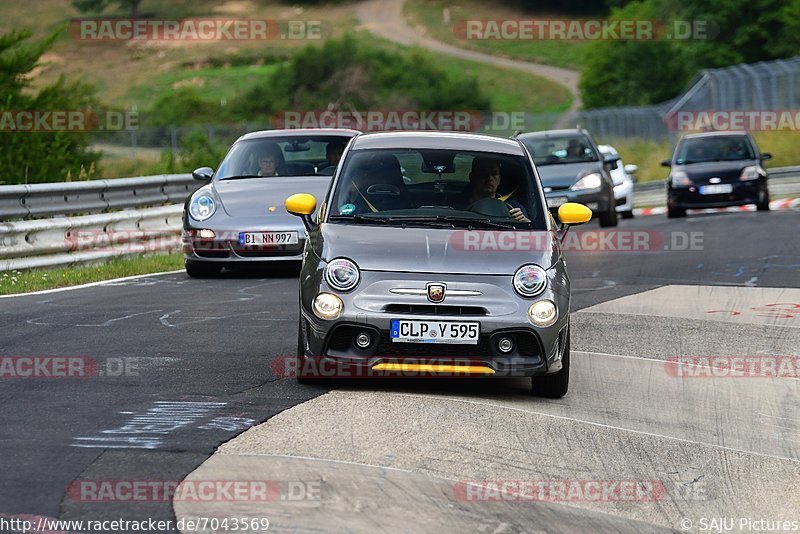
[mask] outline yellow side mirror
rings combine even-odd
[[[575,203],[566,203],[558,208],[558,217],[561,222],[568,225],[578,225],[588,222],[592,216],[592,210],[583,204]]]
[[[313,214],[316,208],[316,199],[312,194],[300,193],[299,194],[295,194],[289,197],[285,201],[285,209],[291,214],[299,216],[307,216]]]

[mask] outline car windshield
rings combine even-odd
[[[687,164],[712,161],[723,161],[746,160],[755,158],[753,149],[746,136],[716,136],[712,137],[683,139],[676,152],[675,164]]]
[[[532,155],[537,166],[559,164],[577,163],[581,162],[598,161],[599,157],[586,135],[542,136],[520,138]]]
[[[320,135],[307,137],[293,136],[256,138],[238,142],[231,148],[218,169],[215,178],[220,180],[246,178],[293,176],[333,175],[344,148],[350,137]]]
[[[529,160],[521,156],[467,151],[414,149],[351,150],[336,184],[328,220],[364,224],[434,226],[438,227],[547,229],[546,220]]]

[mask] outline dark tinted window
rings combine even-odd
[[[705,137],[684,139],[680,144],[676,152],[676,164],[686,164],[710,161],[722,161],[755,159],[754,151],[747,136],[714,136],[712,137]]]
[[[531,153],[537,165],[543,165],[573,163],[591,161],[598,161],[599,157],[588,138],[584,135],[576,135],[537,137],[519,137]]]
[[[474,224],[480,224],[479,219],[513,227],[546,229],[545,217],[528,160],[522,157],[490,153],[445,150],[399,149],[395,150],[355,150],[350,152],[336,184],[329,213],[332,221],[352,219],[383,224],[404,224],[403,219],[425,217],[431,219],[445,217],[453,219],[471,219]],[[514,216],[520,212],[530,221],[522,221]],[[456,225],[469,224],[458,220]]]

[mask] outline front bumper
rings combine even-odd
[[[700,195],[698,185],[687,188],[670,188],[668,192],[668,202],[671,207],[686,209],[727,207],[758,203],[760,180],[753,180],[733,183],[733,190],[729,193],[709,195]]]
[[[266,262],[279,261],[302,261],[305,242],[306,238],[305,233],[300,233],[298,243],[293,245],[257,246],[248,246],[240,245],[238,241],[238,232],[218,232],[214,238],[202,238],[197,235],[197,230],[184,228],[182,235],[182,251],[186,260],[198,262],[223,263],[227,264],[234,263]]]
[[[362,280],[352,295],[336,293],[344,301],[344,314],[332,322],[320,319],[311,312],[310,302],[316,294],[302,296],[301,325],[306,343],[301,358],[313,368],[338,377],[377,376],[394,375],[386,369],[400,370],[401,376],[426,376],[426,371],[435,376],[447,375],[506,376],[533,376],[558,372],[562,367],[561,361],[569,316],[569,297],[568,286],[553,292],[552,285],[541,295],[532,299],[523,299],[514,293],[508,276],[442,275],[436,280],[446,283],[448,290],[467,289],[479,292],[481,296],[455,296],[438,305],[431,304],[425,297],[391,294],[389,288],[424,286],[432,275],[407,274],[401,279],[385,277],[388,273],[362,272]],[[392,319],[475,322],[480,324],[480,341],[476,346],[438,343],[406,343],[392,342],[390,333]],[[556,303],[559,313],[556,323],[546,328],[537,328],[528,321],[527,310],[532,303],[542,299],[549,299]],[[496,344],[501,337],[512,337],[515,347],[508,353],[502,353]],[[357,348],[354,338],[361,333],[369,334],[373,342],[365,349]],[[436,371],[440,366],[460,366],[452,373]],[[475,372],[465,371],[467,366]],[[326,286],[320,291],[330,291]]]
[[[633,209],[633,194],[634,186],[633,182],[629,180],[625,180],[614,187],[614,193],[617,212],[632,211]]]
[[[608,203],[609,203],[608,196],[602,189],[589,191],[572,191],[568,189],[556,190],[545,194],[549,209],[553,214],[557,213],[559,207],[565,203],[572,202],[583,204],[590,208],[595,214],[607,212],[609,208]]]

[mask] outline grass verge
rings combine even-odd
[[[403,12],[411,22],[425,29],[428,35],[436,39],[449,44],[493,54],[538,63],[543,63],[566,68],[580,68],[588,42],[557,40],[480,40],[474,39],[468,40],[458,35],[457,29],[466,20],[490,20],[497,21],[507,19],[564,19],[569,18],[559,14],[533,13],[509,6],[499,6],[494,3],[475,0],[407,0]],[[450,22],[445,22],[445,13],[449,14]]]
[[[21,271],[8,271],[0,274],[0,295],[16,294],[72,286],[130,276],[154,273],[179,269],[183,268],[183,256],[179,253],[173,253],[110,259],[107,263],[96,265],[83,265],[50,269],[37,269]]]

